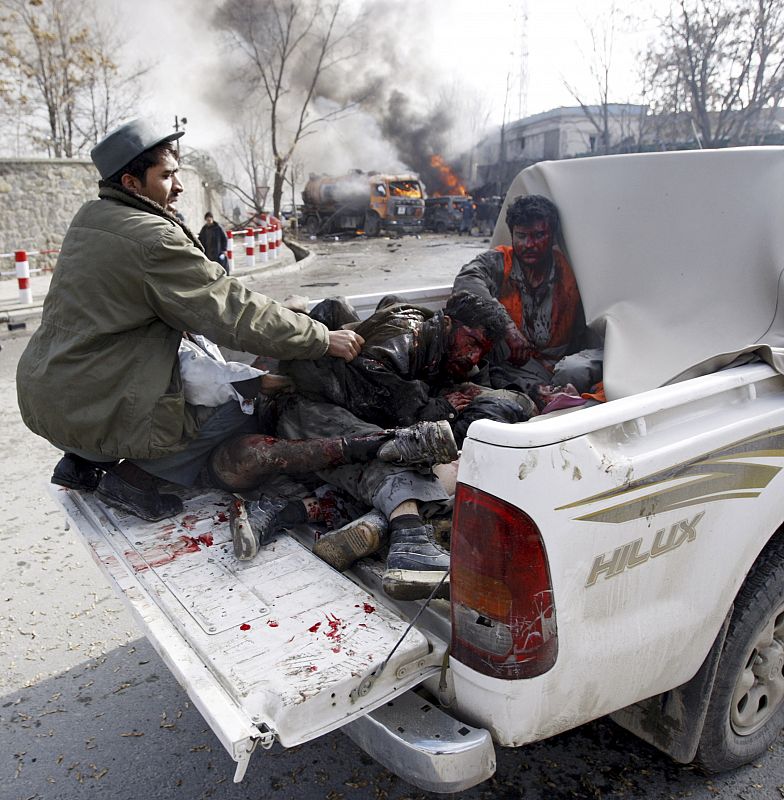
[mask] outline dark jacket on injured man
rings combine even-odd
[[[333,403],[346,408],[362,419],[385,427],[410,425],[420,420],[455,419],[455,409],[438,393],[449,385],[442,371],[448,344],[447,322],[443,312],[434,313],[422,308],[403,304],[382,309],[354,328],[365,340],[361,353],[350,363],[331,357],[323,357],[314,361],[281,362],[280,370],[295,380],[298,392],[309,398]]]

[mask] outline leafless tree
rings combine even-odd
[[[0,101],[10,110],[24,118],[31,142],[35,148],[55,157],[73,157],[87,149],[116,122],[137,99],[128,82],[130,76],[122,74],[114,58],[119,47],[118,38],[99,24],[96,8],[87,0],[0,0],[0,64],[5,74],[0,86]]]
[[[620,98],[612,98],[615,71],[613,58],[617,35],[622,24],[629,24],[631,17],[623,18],[617,6],[613,4],[606,14],[586,23],[591,42],[591,50],[585,59],[593,87],[592,93],[582,93],[566,79],[564,84],[581,108],[584,115],[596,132],[596,145],[593,151],[599,154],[609,153],[620,142],[632,143],[633,148],[639,147],[642,138],[647,116],[645,104],[640,102],[634,109],[629,103],[619,103]]]
[[[670,115],[680,128],[680,136],[690,138],[696,134],[702,147],[713,147],[757,142],[764,127],[765,117],[784,98],[784,0],[677,0],[668,16],[662,20],[659,37],[653,48],[652,81],[656,87],[657,111]]]
[[[227,175],[222,182],[222,186],[248,208],[248,219],[264,212],[273,166],[269,133],[259,116],[252,113],[247,113],[239,118],[233,126],[232,142],[223,160],[229,166]]]
[[[317,104],[323,83],[329,80],[332,69],[358,54],[356,30],[358,20],[343,13],[341,0],[225,0],[215,17],[227,31],[265,98],[269,134],[274,168],[273,185],[274,214],[279,214],[287,169],[298,143],[320,123],[338,117],[356,105],[356,100]]]

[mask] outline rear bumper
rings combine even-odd
[[[494,746],[488,731],[467,725],[451,717],[412,691],[408,691],[372,712],[344,726],[341,730],[371,756],[407,782],[425,791],[441,793],[452,793],[465,790],[489,778],[494,774],[496,765]]]

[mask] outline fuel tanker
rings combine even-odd
[[[367,173],[356,170],[348,174],[336,177],[312,174],[302,193],[304,203],[302,217],[305,230],[312,235],[342,231],[364,232],[367,236],[377,236],[382,230],[409,233],[421,230],[424,224],[424,188],[416,174],[395,174]]]

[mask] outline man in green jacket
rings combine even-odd
[[[249,290],[206,257],[196,237],[171,213],[183,188],[177,176],[179,158],[173,142],[184,133],[162,130],[139,118],[111,132],[90,153],[101,176],[98,200],[88,202],[78,211],[65,236],[38,329],[20,359],[17,376],[19,406],[26,425],[66,453],[52,476],[55,482],[78,488],[95,488],[106,501],[149,520],[161,519],[181,511],[182,503],[175,495],[160,495],[157,478],[191,486],[217,444],[242,433],[257,433],[255,415],[243,413],[240,404],[230,402],[216,409],[185,403],[177,351],[184,332],[197,332],[226,347],[286,359],[313,359],[328,354],[350,361],[359,351],[363,340],[352,331],[329,331],[324,325]],[[348,460],[374,457],[372,444],[347,442],[338,457]]]

